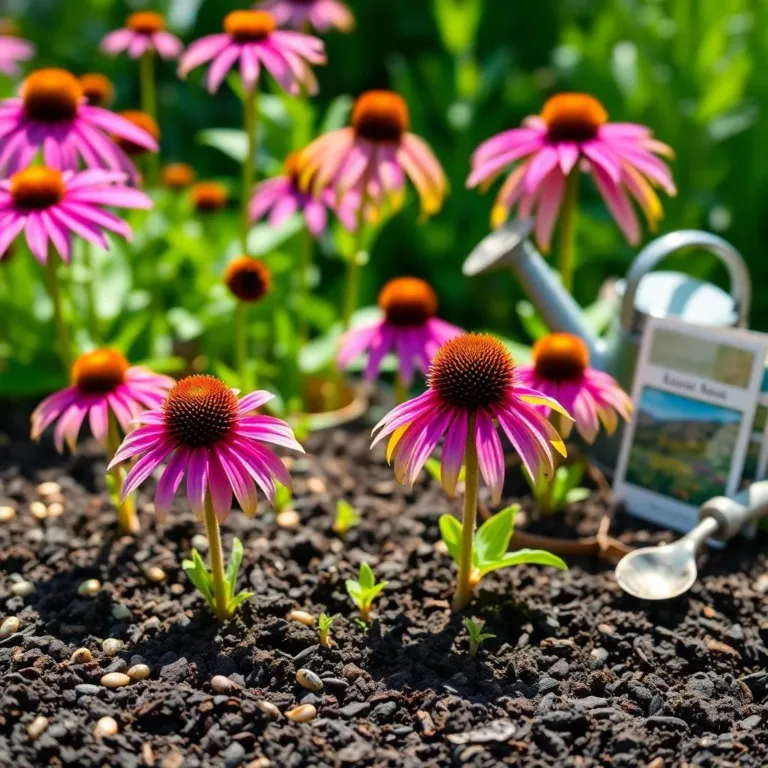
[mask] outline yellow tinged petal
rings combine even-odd
[[[498,229],[503,226],[507,219],[509,212],[505,206],[498,204],[493,207],[491,215],[491,227],[494,229]]]
[[[398,443],[410,426],[410,423],[397,429],[391,436],[387,447],[386,456],[387,462],[391,464],[392,455]]]
[[[573,421],[573,418],[555,399],[544,396],[539,397],[527,395],[520,395],[520,399],[525,402],[532,405],[540,405],[548,407],[570,420]]]
[[[602,423],[607,434],[611,435],[615,432],[618,425],[618,416],[616,412],[613,408],[598,408],[597,413],[599,418]]]

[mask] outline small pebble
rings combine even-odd
[[[11,588],[12,595],[24,598],[29,596],[35,592],[35,586],[32,582],[26,581],[20,581],[13,584]]]
[[[246,768],[272,768],[273,764],[271,760],[267,758],[262,756],[254,759],[247,764]]]
[[[37,492],[40,496],[44,497],[48,496],[52,496],[61,492],[61,488],[59,484],[55,482],[51,481],[47,481],[42,483],[37,486]]]
[[[316,622],[315,617],[310,613],[300,610],[293,610],[288,615],[288,620],[308,626],[314,626]]]
[[[303,668],[298,670],[296,677],[298,683],[305,688],[311,691],[317,692],[323,689],[323,682],[315,673],[307,669]]]
[[[304,704],[290,710],[285,713],[286,718],[294,722],[298,722],[302,723],[312,721],[317,715],[317,710],[314,705],[308,704]]]
[[[98,593],[101,588],[101,582],[97,579],[88,579],[81,584],[78,588],[78,594],[81,596],[92,596]]]
[[[216,675],[211,680],[211,686],[215,692],[222,694],[229,694],[237,691],[241,688],[237,684],[225,676],[221,675]]]
[[[129,677],[135,681],[148,679],[150,675],[150,668],[145,664],[136,664],[128,669],[127,674]]]
[[[279,527],[286,529],[295,529],[299,527],[301,521],[299,514],[294,510],[288,509],[279,513],[276,517],[276,521]]]
[[[82,664],[90,662],[92,659],[92,653],[88,648],[82,647],[74,651],[70,658],[70,663],[77,664]]]
[[[48,517],[52,518],[56,518],[61,517],[64,511],[63,504],[59,502],[55,502],[48,505],[47,510]]]
[[[191,546],[201,552],[207,551],[209,547],[207,537],[201,534],[197,534],[191,538]]]
[[[45,519],[48,515],[48,511],[47,506],[43,503],[39,501],[34,501],[29,506],[29,510],[33,517],[39,520]]]
[[[311,477],[307,479],[307,490],[314,495],[322,495],[327,493],[327,487],[325,483],[321,478],[315,477]]]
[[[157,566],[149,566],[145,571],[145,575],[148,580],[153,583],[161,583],[166,579],[166,575],[165,571],[161,568]]]
[[[33,741],[40,737],[47,728],[49,724],[49,722],[47,718],[43,716],[38,716],[27,726],[27,733],[30,739]]]
[[[118,725],[115,719],[109,716],[105,716],[98,720],[94,729],[94,735],[98,737],[113,736],[118,733]]]
[[[114,618],[118,620],[128,619],[132,618],[132,613],[129,607],[123,603],[115,603],[112,607],[111,613]]]
[[[110,657],[114,657],[123,649],[124,645],[123,641],[113,638],[107,638],[102,643],[102,649],[106,656]]]
[[[14,519],[16,515],[16,511],[13,507],[9,506],[0,506],[0,522],[8,522]]]
[[[4,620],[0,626],[0,638],[5,638],[17,632],[20,626],[20,621],[18,617],[14,616],[10,616]]]
[[[99,683],[104,687],[112,689],[126,686],[131,682],[131,678],[127,674],[116,672],[108,673],[102,676]]]
[[[258,708],[262,711],[267,718],[273,721],[279,720],[281,716],[279,709],[273,704],[265,700],[261,700],[257,702]]]

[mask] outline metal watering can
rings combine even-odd
[[[519,219],[485,237],[466,259],[462,270],[466,277],[505,267],[512,270],[540,315],[552,331],[572,333],[582,338],[590,351],[591,365],[614,376],[626,391],[631,391],[643,328],[648,317],[675,317],[687,322],[718,327],[746,327],[751,295],[751,282],[745,262],[737,250],[720,237],[702,231],[684,230],[667,234],[652,241],[636,257],[625,278],[617,287],[621,300],[617,313],[606,336],[600,339],[586,321],[581,308],[529,239],[533,229],[532,219]],[[727,268],[731,283],[730,294],[709,283],[677,272],[653,270],[668,256],[687,247],[695,247],[714,254]],[[612,439],[600,438],[590,452],[591,456],[611,475],[618,454],[620,430]]]

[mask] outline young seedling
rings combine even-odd
[[[346,501],[342,499],[337,502],[336,517],[333,526],[333,531],[339,536],[343,538],[350,529],[360,523],[362,519],[355,509]]]
[[[330,634],[330,630],[333,623],[337,617],[336,615],[329,615],[324,612],[318,617],[318,626],[319,644],[324,647],[329,647],[332,641]]]
[[[495,634],[482,632],[484,625],[484,621],[474,621],[468,617],[463,617],[463,623],[469,636],[469,656],[474,658],[477,654],[481,644],[486,640],[496,638]]]
[[[371,568],[367,563],[362,563],[360,567],[359,576],[357,580],[351,579],[347,579],[345,583],[348,594],[357,606],[359,610],[361,621],[368,623],[373,602],[376,598],[389,583],[385,581],[376,584],[375,577]]]
[[[585,470],[585,464],[579,463],[561,465],[557,468],[553,479],[549,481],[542,477],[535,482],[526,471],[524,473],[537,507],[542,514],[549,515],[560,512],[570,505],[582,501],[590,496],[590,489],[581,486]]]
[[[292,494],[289,488],[279,483],[276,483],[275,499],[273,507],[278,514],[288,508],[292,501]]]
[[[519,509],[519,505],[512,505],[491,517],[481,525],[474,535],[472,550],[472,566],[469,578],[470,589],[475,587],[485,575],[493,571],[512,566],[524,564],[534,564],[550,566],[563,570],[567,569],[565,562],[557,556],[543,550],[524,549],[511,552],[507,551],[514,529],[515,516]],[[459,520],[452,515],[445,514],[440,518],[439,525],[441,536],[451,557],[459,564],[461,555],[462,526]]]

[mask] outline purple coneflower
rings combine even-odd
[[[343,32],[350,32],[354,27],[354,17],[350,9],[339,0],[266,0],[259,7],[270,12],[280,26],[288,26],[298,29],[304,29],[309,25],[319,32],[325,32],[333,28],[337,29]]]
[[[439,349],[430,366],[427,392],[393,409],[374,429],[374,445],[389,435],[388,457],[394,464],[397,481],[410,487],[443,436],[445,440],[441,456],[441,483],[450,497],[455,493],[462,464],[466,463],[466,495],[464,508],[462,548],[454,607],[461,608],[468,602],[471,590],[472,550],[477,507],[478,470],[490,490],[492,503],[497,504],[501,499],[505,468],[503,450],[496,426],[503,430],[533,479],[553,471],[553,449],[565,456],[565,447],[559,434],[535,406],[544,405],[567,417],[566,411],[552,398],[519,383],[511,355],[503,344],[489,336],[477,334],[464,334],[447,342]]]
[[[129,15],[126,21],[126,27],[111,32],[105,36],[101,43],[101,47],[104,52],[111,55],[115,55],[126,51],[129,57],[137,59],[149,51],[155,52],[165,59],[175,59],[183,52],[183,45],[177,37],[165,30],[165,19],[160,13],[149,11],[139,11]]]
[[[212,61],[208,74],[208,88],[211,93],[216,91],[230,69],[239,61],[240,72],[245,90],[251,92],[255,90],[263,65],[284,90],[292,94],[297,94],[303,89],[312,94],[317,91],[317,81],[309,65],[325,64],[326,60],[324,44],[320,39],[293,31],[278,30],[276,20],[269,12],[256,10],[231,11],[224,19],[224,32],[204,37],[191,44],[180,59],[179,74],[183,79],[195,68],[207,62]]]
[[[35,48],[33,44],[15,35],[16,28],[13,22],[5,22],[0,25],[0,72],[10,77],[16,77],[20,71],[19,63],[32,59],[35,53]]]
[[[579,337],[565,333],[552,333],[538,340],[533,349],[533,365],[518,367],[518,374],[520,382],[553,398],[573,417],[573,422],[569,419],[559,419],[558,428],[563,436],[567,437],[573,425],[586,442],[593,443],[597,436],[601,422],[608,434],[612,434],[618,426],[618,416],[629,422],[632,412],[632,401],[612,376],[589,367],[589,352],[585,344]],[[542,404],[539,408],[546,417],[551,416],[551,409]]]
[[[157,144],[145,131],[110,111],[87,103],[80,83],[74,75],[62,69],[41,69],[33,72],[23,81],[19,98],[6,99],[0,102],[0,169],[10,173],[28,166],[38,151],[42,151],[45,164],[49,167],[63,169],[77,169],[79,157],[87,166],[121,170],[121,156],[110,136],[116,136],[152,151],[158,151]]]
[[[431,286],[422,279],[411,277],[400,277],[387,282],[379,293],[378,303],[384,314],[380,321],[367,326],[350,330],[344,335],[337,361],[340,367],[347,368],[363,351],[369,354],[363,377],[370,382],[377,378],[383,358],[392,351],[397,355],[400,384],[407,388],[411,385],[415,369],[426,374],[432,359],[440,346],[447,341],[463,333],[461,329],[437,318],[437,297]]]

